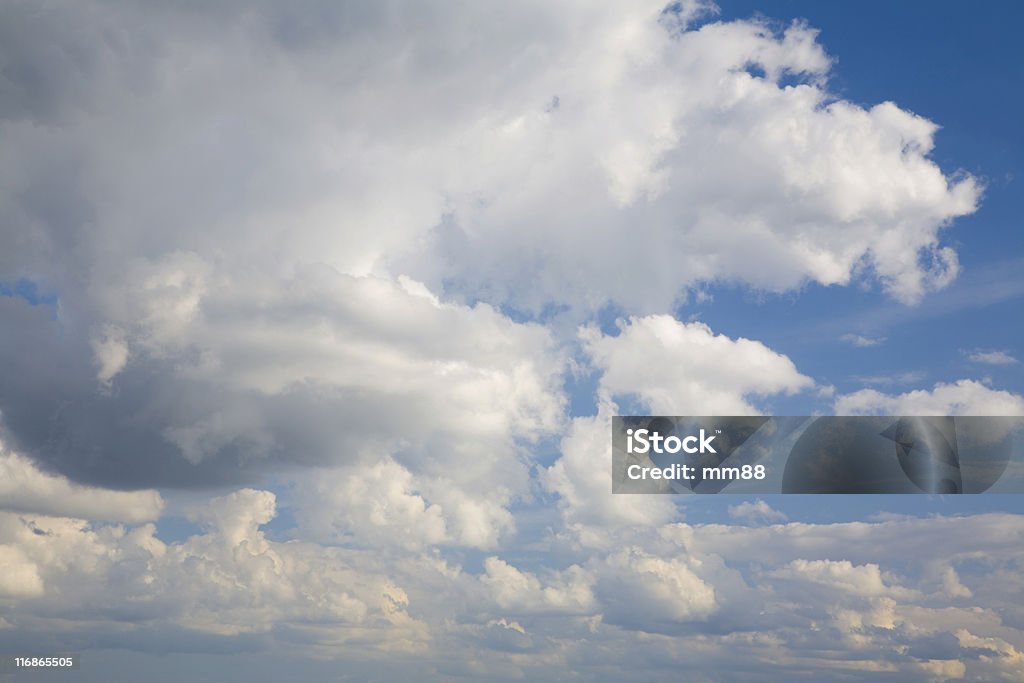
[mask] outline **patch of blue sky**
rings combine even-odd
[[[0,296],[14,297],[22,299],[32,305],[56,306],[58,301],[56,293],[48,291],[40,287],[38,283],[26,278],[21,278],[11,282],[0,282]]]

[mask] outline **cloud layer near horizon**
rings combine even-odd
[[[891,517],[868,522],[817,524],[790,522],[761,500],[754,515],[738,514],[745,525],[671,523],[603,526],[600,548],[584,535],[563,538],[558,556],[545,559],[524,548],[516,564],[498,554],[486,555],[480,574],[468,572],[433,553],[329,547],[298,539],[285,543],[273,541],[260,528],[276,516],[276,497],[270,492],[245,489],[206,502],[196,518],[205,530],[180,542],[161,542],[152,523],[126,527],[44,515],[0,512],[0,600],[6,605],[0,636],[6,647],[35,640],[60,646],[127,647],[151,653],[277,651],[286,645],[289,658],[342,656],[381,673],[421,661],[422,680],[446,680],[451,667],[492,680],[552,677],[569,668],[589,680],[659,679],[683,665],[700,677],[713,670],[715,680],[782,680],[794,675],[871,677],[884,672],[899,680],[1012,680],[1024,661],[1019,624],[1024,602],[1024,516],[996,513],[957,518]],[[472,662],[460,655],[469,647],[476,653]]]

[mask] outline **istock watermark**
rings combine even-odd
[[[681,451],[691,454],[696,453],[717,453],[710,443],[716,436],[706,436],[705,430],[701,429],[698,436],[688,436],[681,439],[675,435],[665,437],[655,431],[653,432],[647,429],[627,429],[627,452],[643,454],[647,453],[651,450],[656,453],[677,453]],[[692,445],[699,443],[699,447]],[[719,429],[716,433],[721,433]]]
[[[807,416],[703,416],[616,416],[612,426],[613,493],[802,493],[830,494],[867,493],[922,493],[935,494],[1024,493],[1024,417],[884,416],[827,417]]]

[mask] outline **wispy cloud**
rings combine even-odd
[[[802,335],[827,340],[839,334],[843,338],[861,335],[846,335],[842,332],[851,329],[863,330],[867,339],[876,331],[888,330],[911,323],[950,316],[965,310],[974,310],[1024,298],[1024,258],[1014,258],[988,265],[982,269],[969,270],[947,288],[931,294],[920,305],[911,307],[894,303],[885,303],[854,313],[840,314],[833,318],[824,317],[800,331]]]
[[[860,376],[855,376],[850,378],[857,382],[868,385],[902,385],[918,383],[926,377],[927,373],[920,371],[910,371],[906,372],[880,375]]]
[[[1014,357],[1007,352],[1002,350],[992,350],[973,349],[964,352],[970,362],[994,365],[1007,365],[1019,363],[1018,359]]]
[[[857,347],[864,348],[877,346],[882,344],[887,340],[884,336],[873,337],[857,334],[849,333],[841,336],[840,340]]]

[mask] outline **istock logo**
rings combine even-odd
[[[675,436],[662,437],[660,433],[642,429],[637,430],[627,429],[627,453],[645,454],[649,452],[660,454],[666,453],[673,454],[682,451],[689,454],[702,453],[718,453],[710,443],[715,439],[715,435],[707,436],[705,430],[701,429],[698,436],[691,435],[681,439]]]

